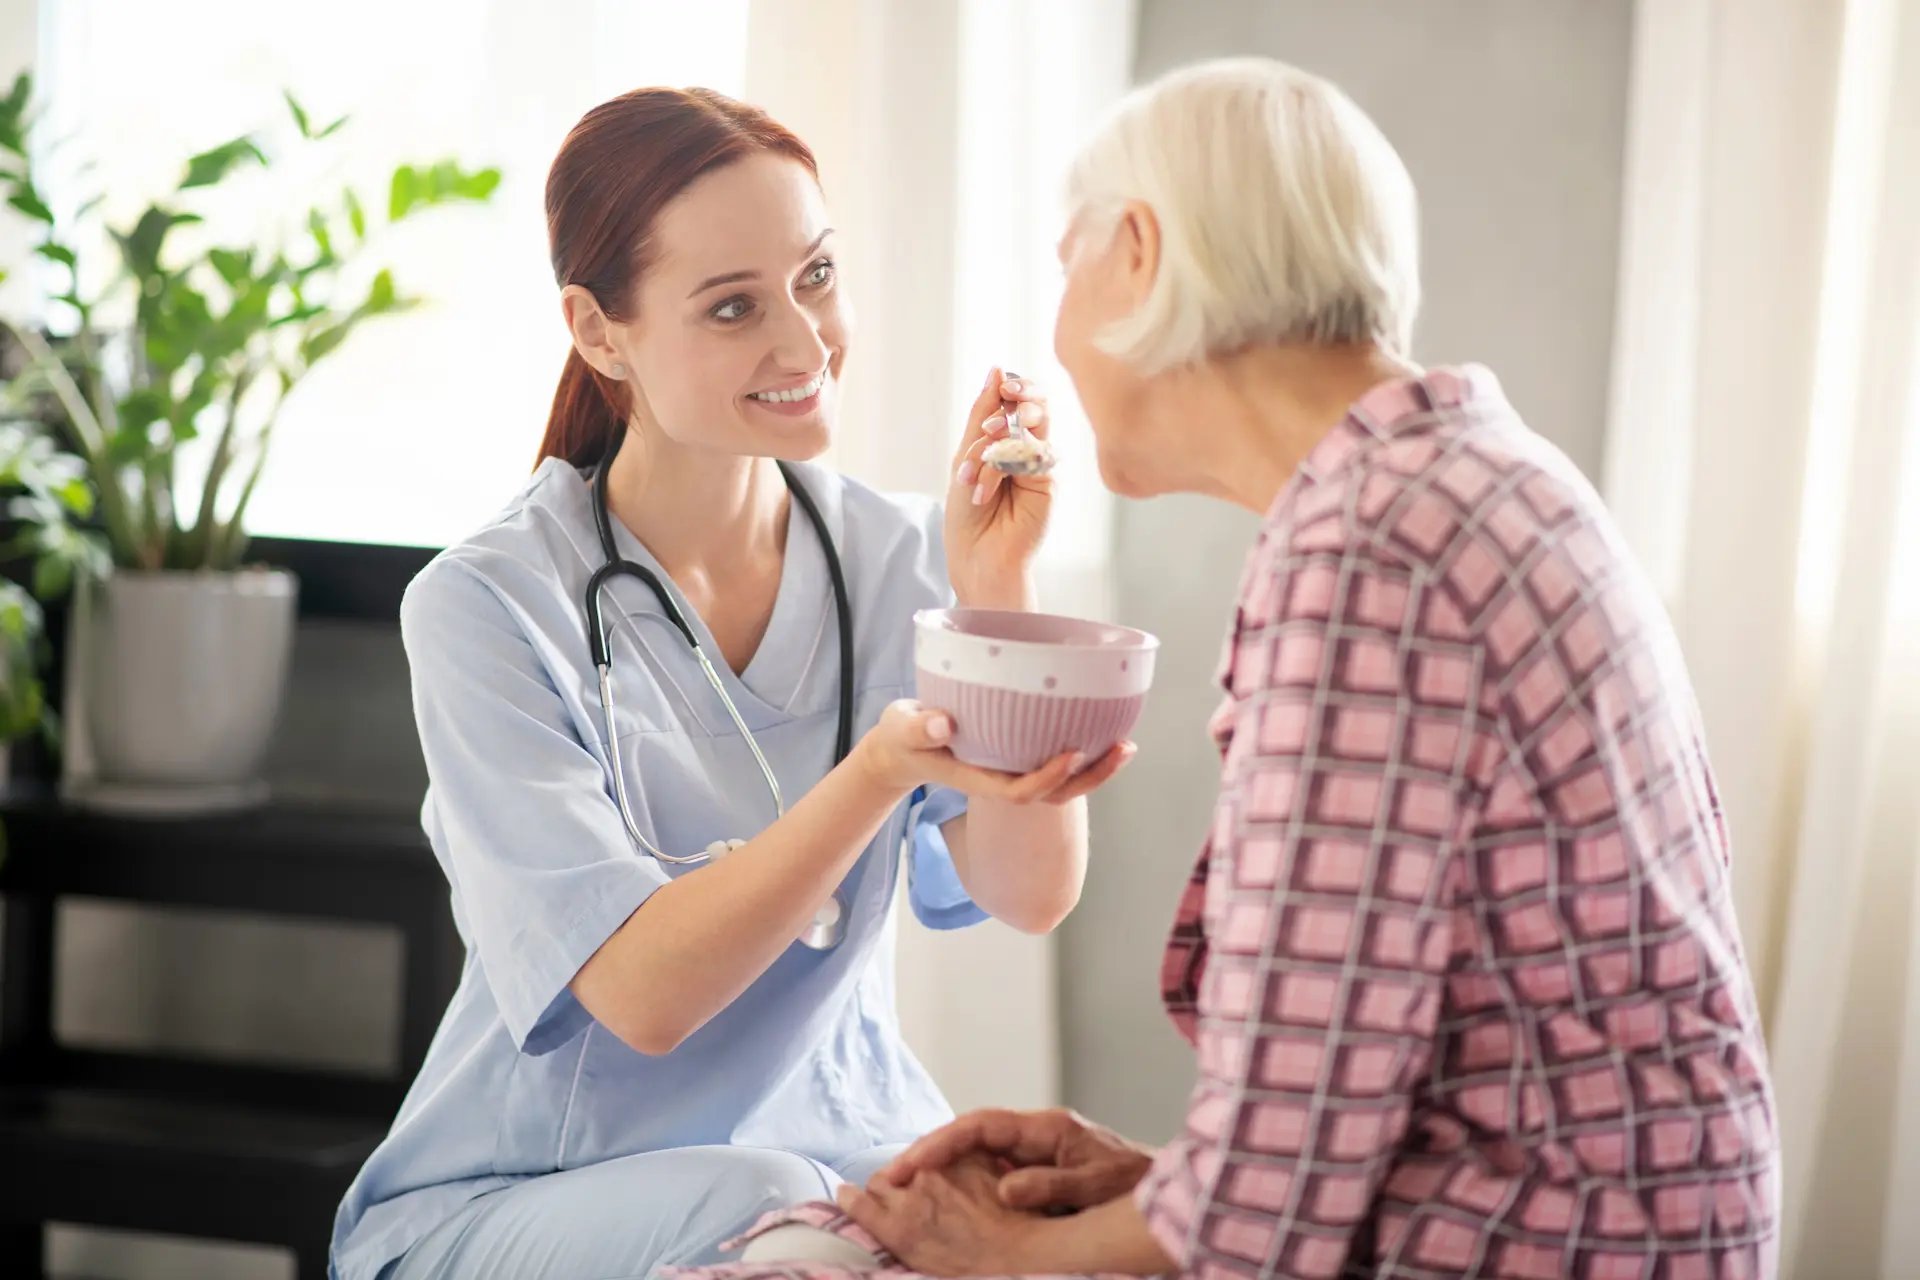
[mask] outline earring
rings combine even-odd
[[[622,363],[616,363],[611,367],[610,376],[617,380],[624,380],[627,376],[627,367]]]

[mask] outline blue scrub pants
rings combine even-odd
[[[746,1229],[765,1212],[809,1200],[830,1199],[842,1180],[862,1185],[904,1148],[894,1145],[856,1154],[834,1168],[785,1150],[725,1146],[647,1152],[531,1179],[479,1197],[427,1236],[383,1273],[384,1280],[642,1280],[658,1267],[720,1262],[719,1244]]]

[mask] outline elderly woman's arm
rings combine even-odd
[[[1452,939],[1451,908],[1478,705],[1467,641],[1429,631],[1430,619],[1451,609],[1447,584],[1368,546],[1328,539],[1322,529],[1273,554],[1247,589],[1230,651],[1228,679],[1238,707],[1212,843],[1207,964],[1198,999],[1198,1076],[1183,1132],[1161,1152],[1135,1194],[1149,1231],[1183,1270],[1218,1264],[1276,1275],[1337,1275],[1408,1130],[1412,1090],[1429,1068]]]

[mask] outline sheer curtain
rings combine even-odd
[[[1666,593],[1692,667],[1733,831],[1737,903],[1768,1019],[1785,1153],[1785,1270],[1808,1279],[1910,1275],[1920,1243],[1920,805],[1920,277],[1920,0],[1669,0],[1639,6],[1608,493],[1628,535]]]
[[[1099,483],[1085,422],[1051,353],[1051,325],[1061,275],[1054,255],[1065,166],[1082,135],[1129,84],[1135,16],[1133,0],[814,0],[804,5],[752,0],[746,92],[805,137],[818,154],[858,311],[859,351],[849,367],[846,414],[834,458],[844,469],[884,488],[941,493],[964,413],[991,363],[1041,379],[1053,391],[1054,431],[1061,453],[1056,520],[1043,556],[1042,594],[1049,609],[1098,615],[1108,608],[1109,499]],[[1051,1105],[1060,1094],[1053,944],[990,925],[948,936],[905,927],[898,952],[903,1027],[956,1105]]]

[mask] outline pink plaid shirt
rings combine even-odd
[[[1224,779],[1210,836],[1181,902],[1163,970],[1166,1006],[1200,1061],[1184,1132],[1162,1152],[1137,1195],[1153,1234],[1190,1276],[1729,1278],[1775,1275],[1778,1154],[1760,1026],[1730,902],[1727,842],[1688,679],[1663,612],[1591,489],[1564,457],[1521,424],[1488,371],[1473,366],[1377,387],[1317,446],[1276,502],[1248,562],[1220,676],[1227,697],[1213,723]]]

